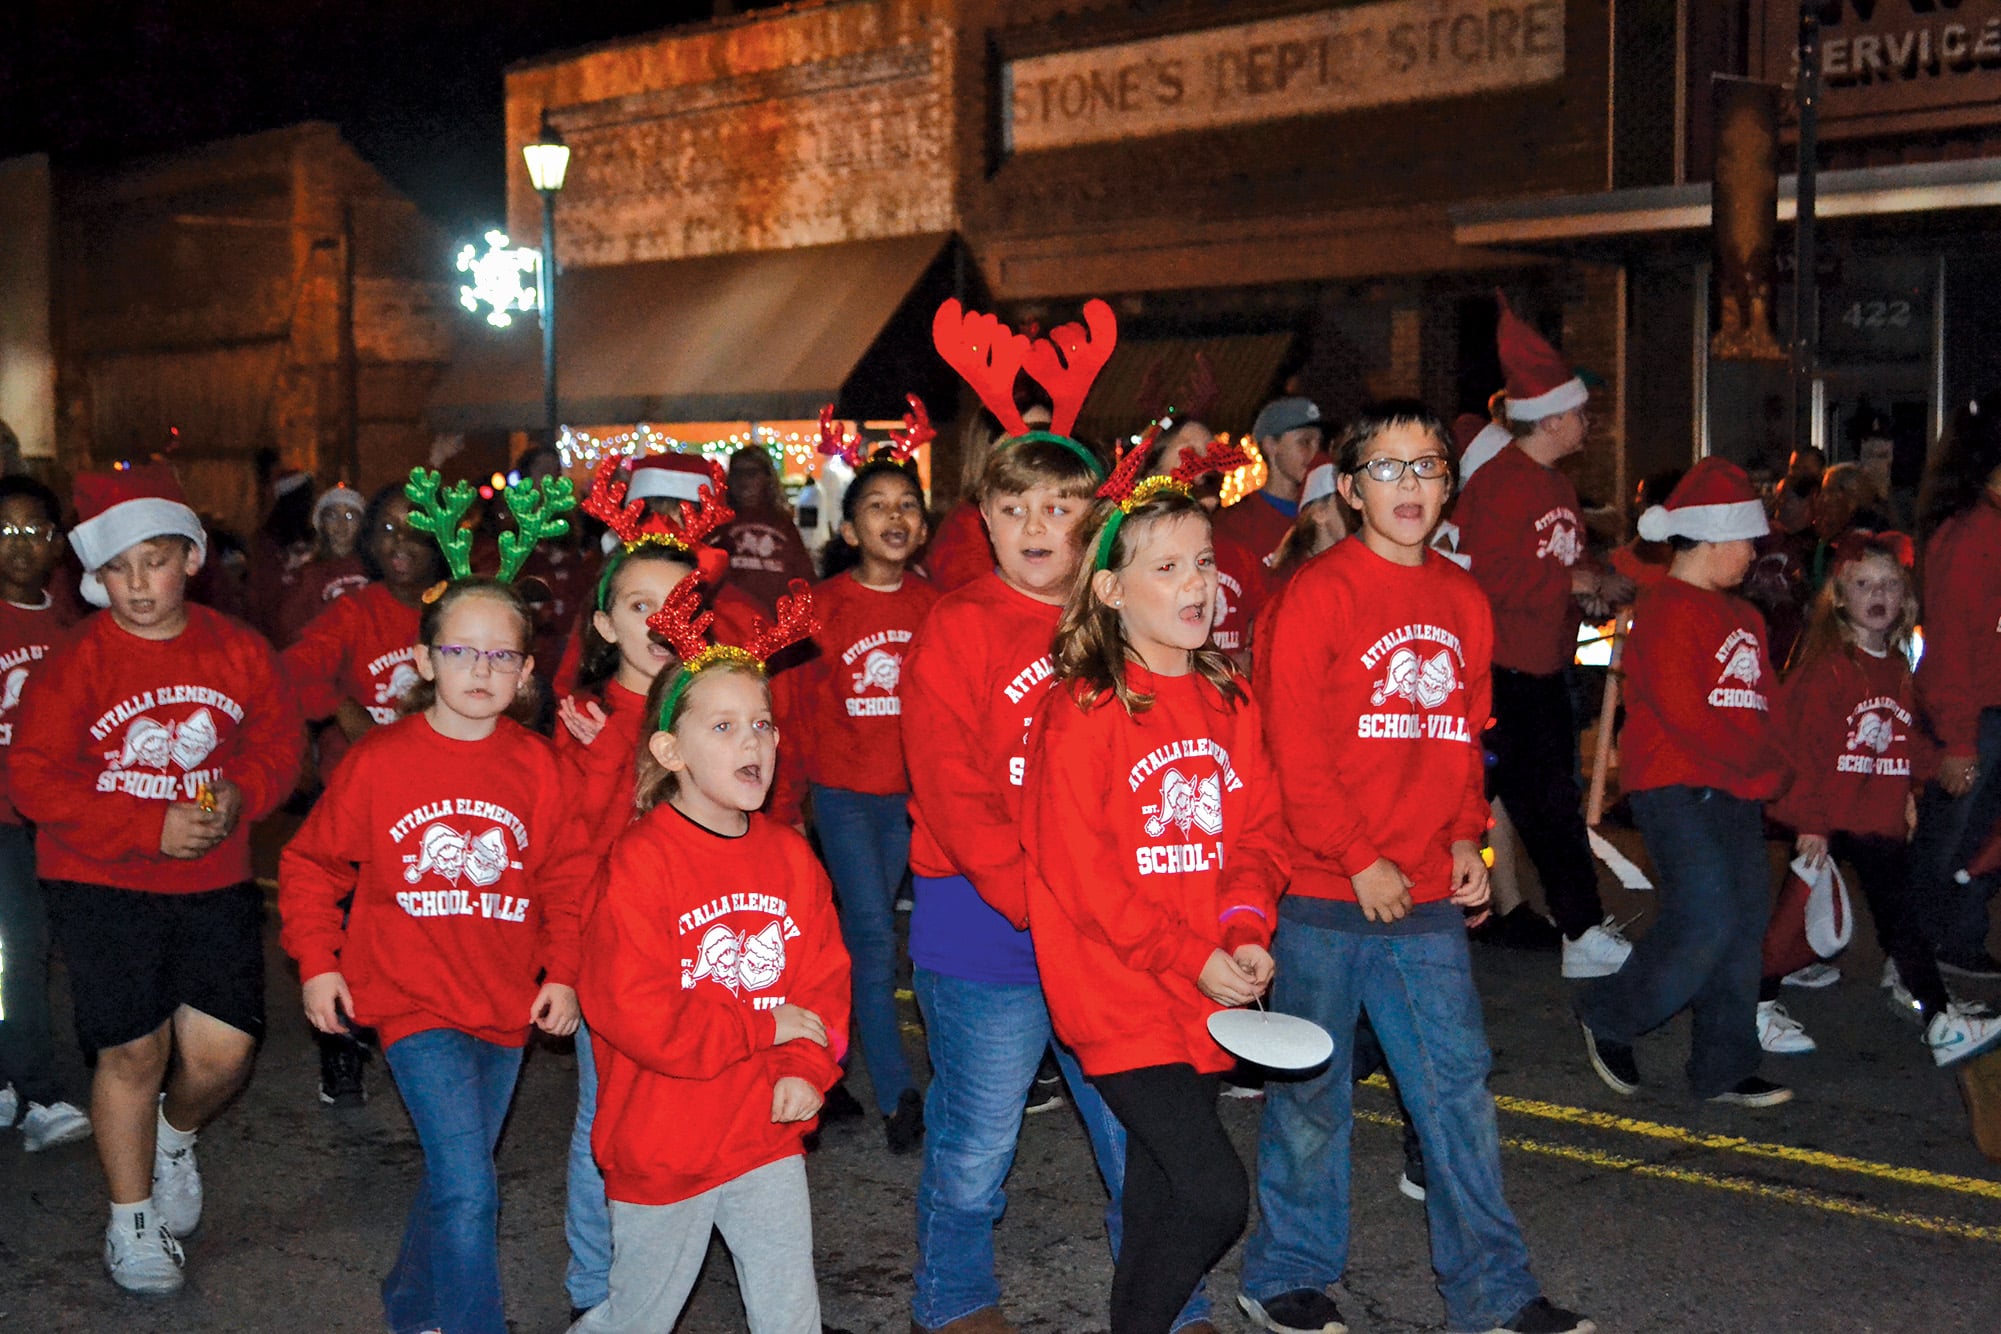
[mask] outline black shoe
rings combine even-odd
[[[1514,909],[1498,917],[1494,924],[1498,931],[1499,942],[1509,948],[1527,951],[1552,952],[1560,949],[1564,938],[1561,931],[1550,919],[1526,904],[1520,904]]]
[[[1708,1102],[1756,1108],[1765,1108],[1779,1105],[1792,1100],[1792,1090],[1757,1076],[1749,1076],[1731,1089],[1707,1098]]]
[[[1597,1327],[1590,1319],[1555,1306],[1544,1297],[1539,1297],[1519,1310],[1508,1322],[1496,1327],[1488,1334],[1593,1334]]]
[[[1965,979],[1984,980],[2001,979],[2001,961],[1997,961],[1991,954],[1983,952],[1973,956],[1954,959],[1941,955],[1937,960],[1939,970]]]
[[[1344,1323],[1336,1303],[1321,1290],[1300,1289],[1283,1293],[1261,1303],[1245,1294],[1238,1295],[1239,1305],[1255,1326],[1272,1334],[1347,1334],[1348,1326]]]
[[[884,1119],[887,1148],[894,1155],[905,1155],[917,1148],[924,1133],[923,1098],[915,1089],[906,1088],[899,1094],[896,1111]]]
[[[842,1083],[836,1083],[826,1096],[819,1115],[822,1124],[859,1118],[865,1115],[864,1109]]]
[[[569,1321],[572,1326],[595,1308],[589,1308],[573,1306],[570,1310]]]
[[[1064,1085],[1060,1070],[1049,1056],[1045,1055],[1038,1069],[1036,1078],[1031,1087],[1024,1110],[1025,1115],[1034,1115],[1065,1106]]]
[[[1580,1021],[1590,1062],[1602,1081],[1616,1093],[1629,1096],[1640,1086],[1640,1075],[1632,1046],[1599,1039],[1588,1026]]]
[[[367,1050],[353,1037],[324,1037],[320,1046],[321,1066],[319,1092],[320,1101],[327,1106],[359,1107],[365,1105],[367,1093],[363,1072]]]

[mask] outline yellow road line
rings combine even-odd
[[[1805,1188],[1755,1181],[1750,1179],[1646,1162],[1594,1149],[1551,1143],[1515,1136],[1503,1136],[1502,1145],[1525,1152],[1569,1160],[1642,1177],[1668,1180],[1809,1207],[1870,1221],[1917,1229],[1939,1235],[2001,1243],[2001,1227],[1981,1225],[1951,1218],[1883,1208]],[[1402,1124],[1396,1116],[1356,1108],[1357,1119],[1390,1127]]]
[[[1712,1151],[1728,1152],[1828,1170],[1847,1172],[1908,1185],[1947,1190],[1988,1199],[2001,1200],[2001,1181],[1930,1171],[1787,1145],[1753,1141],[1738,1137],[1703,1133],[1685,1127],[1620,1116],[1543,1101],[1496,1094],[1496,1106],[1503,1111],[1602,1130],[1616,1131]],[[1387,1081],[1379,1074],[1366,1081],[1372,1086],[1387,1089]]]

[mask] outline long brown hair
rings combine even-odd
[[[1882,559],[1900,574],[1904,596],[1900,618],[1888,633],[1888,648],[1907,662],[1919,613],[1919,599],[1910,560],[1911,543],[1904,534],[1856,531],[1845,535],[1836,545],[1834,561],[1829,576],[1812,602],[1808,623],[1797,642],[1786,667],[1787,678],[1801,675],[1813,664],[1836,652],[1854,652],[1858,645],[1841,594],[1842,577],[1866,559]]]
[[[1100,599],[1094,587],[1095,563],[1087,558],[1080,565],[1056,632],[1053,660],[1057,680],[1076,683],[1073,692],[1081,708],[1093,708],[1108,695],[1115,695],[1130,716],[1151,708],[1153,697],[1130,688],[1127,665],[1138,657],[1127,637],[1120,611]],[[1209,515],[1199,502],[1179,490],[1163,490],[1133,508],[1115,534],[1106,568],[1117,573],[1128,565],[1146,533],[1154,524],[1192,516],[1210,525]],[[1234,706],[1246,697],[1233,663],[1210,639],[1192,653],[1191,667]],[[1084,552],[1095,553],[1106,522],[1119,509],[1115,501],[1099,500],[1088,517],[1079,541]]]
[[[490,598],[503,604],[514,613],[520,628],[519,648],[524,654],[532,651],[533,619],[527,604],[513,584],[486,577],[473,577],[448,583],[437,597],[426,603],[420,617],[418,642],[421,653],[436,647],[444,619],[452,607],[467,597]],[[505,716],[525,726],[531,725],[537,713],[538,693],[535,677],[524,672]],[[436,681],[421,678],[397,701],[401,713],[406,716],[426,711],[437,700]]]

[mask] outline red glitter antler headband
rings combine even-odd
[[[1203,477],[1215,472],[1231,472],[1252,462],[1249,455],[1239,446],[1229,441],[1211,441],[1199,450],[1188,450],[1169,474],[1141,477],[1148,448],[1139,444],[1128,450],[1109,479],[1098,489],[1096,496],[1117,503],[1104,522],[1096,549],[1095,569],[1109,569],[1113,545],[1127,515],[1153,497],[1170,490],[1192,498],[1194,485]]]
[[[599,583],[597,609],[604,610],[614,572],[632,552],[647,544],[663,545],[690,555],[706,582],[720,581],[728,569],[728,553],[705,542],[707,538],[736,517],[726,501],[726,475],[722,466],[713,460],[706,461],[710,479],[698,489],[699,503],[679,501],[679,522],[651,511],[643,498],[625,501],[630,487],[616,476],[624,459],[616,454],[607,455],[595,469],[590,493],[580,505],[583,512],[605,523],[619,541],[621,549],[607,562]]]
[[[817,451],[822,455],[841,458],[851,469],[859,469],[865,462],[888,461],[903,465],[923,446],[935,438],[936,433],[924,403],[917,395],[905,395],[910,408],[904,415],[902,428],[891,433],[887,441],[866,456],[862,437],[841,427],[834,421],[834,404],[823,405],[819,418],[819,441]]]
[[[713,612],[700,610],[700,576],[690,575],[681,580],[648,618],[647,624],[674,650],[682,666],[663,700],[658,726],[665,730],[679,701],[700,671],[725,663],[752,668],[763,674],[767,660],[783,649],[809,638],[817,628],[809,586],[802,580],[791,580],[788,595],[778,598],[776,622],[768,625],[761,617],[754,621],[750,638],[741,646],[712,643],[709,636],[714,620]]]

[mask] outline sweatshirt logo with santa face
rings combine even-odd
[[[1240,582],[1231,575],[1218,569],[1218,585],[1212,634],[1217,648],[1227,653],[1236,653],[1242,646],[1242,626],[1229,624],[1234,611],[1241,609],[1243,602],[1243,591]]]
[[[391,842],[401,845],[413,840],[402,854],[402,878],[412,889],[396,894],[397,903],[412,917],[479,916],[505,921],[524,922],[530,899],[513,895],[476,893],[500,882],[509,871],[520,871],[529,840],[525,825],[508,808],[486,801],[458,797],[423,804],[406,814],[390,828]]]
[[[241,724],[244,710],[229,696],[206,686],[177,685],[161,687],[129,697],[101,715],[90,727],[91,739],[100,745],[110,740],[114,746],[101,752],[104,767],[94,784],[98,793],[120,793],[148,800],[197,801],[204,787],[223,778],[222,769],[203,765],[223,743],[223,727]]]
[[[769,990],[783,978],[787,963],[786,942],[802,934],[790,916],[787,899],[760,893],[735,893],[718,896],[678,918],[677,926],[684,938],[697,936],[693,956],[681,960],[681,985],[691,991],[704,981],[721,987],[760,1010],[774,1009],[785,1002],[785,995],[753,995]],[[742,915],[752,916],[752,921],[739,924]]]
[[[1904,754],[1890,755],[1891,748],[1907,740],[1913,716],[1892,697],[1876,697],[1859,702],[1849,713],[1844,753],[1836,758],[1836,772],[1864,775],[1909,777],[1910,772],[1909,758]]]
[[[1464,653],[1460,640],[1451,631],[1429,624],[1409,624],[1377,639],[1361,656],[1361,666],[1372,674],[1380,672],[1372,687],[1368,703],[1373,709],[1401,703],[1412,707],[1401,710],[1360,714],[1357,723],[1357,736],[1366,739],[1421,739],[1472,742],[1464,714]],[[1440,712],[1457,693],[1461,697],[1458,712]]]
[[[913,638],[909,630],[885,630],[865,637],[848,648],[842,655],[842,662],[850,671],[851,697],[843,700],[848,717],[895,716],[900,715],[900,701],[896,695],[901,676],[902,648]]]
[[[379,725],[388,725],[399,717],[398,701],[421,680],[415,665],[416,648],[404,647],[382,655],[368,663],[366,673],[373,684],[373,699],[365,705],[373,721]]]
[[[46,655],[49,646],[42,644],[22,645],[0,657],[0,672],[5,674],[0,680],[0,718],[4,718],[18,706],[34,664],[40,662]],[[12,721],[0,721],[0,748],[11,744]]]
[[[1740,628],[1731,632],[1713,656],[1721,668],[1716,686],[1708,694],[1707,701],[1712,707],[1749,709],[1762,712],[1768,709],[1767,699],[1761,688],[1763,666],[1759,640],[1755,632]]]
[[[1220,870],[1225,857],[1223,794],[1243,788],[1226,750],[1208,737],[1176,741],[1154,749],[1132,766],[1128,775],[1129,790],[1136,793],[1157,782],[1153,801],[1140,806],[1144,838],[1155,841],[1176,833],[1182,842],[1139,846],[1134,851],[1139,875],[1174,874]]]
[[[1571,508],[1564,506],[1550,510],[1535,522],[1534,529],[1537,535],[1536,557],[1553,559],[1565,567],[1573,566],[1582,554],[1582,542],[1578,517]]]

